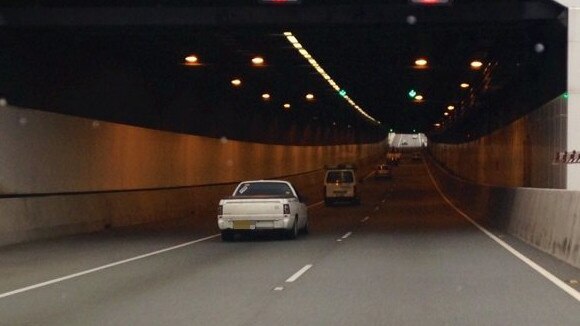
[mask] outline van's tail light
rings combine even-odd
[[[223,216],[223,205],[218,205],[218,212],[217,214],[221,216],[222,214]]]
[[[283,207],[283,213],[286,214],[290,214],[290,205],[288,204],[284,204]]]

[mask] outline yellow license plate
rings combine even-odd
[[[251,230],[255,229],[255,223],[252,221],[245,220],[242,220],[238,221],[233,221],[233,227],[234,229],[245,230]]]

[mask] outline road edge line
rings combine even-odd
[[[455,210],[477,228],[505,249],[551,282],[555,285],[578,301],[580,302],[580,292],[579,292],[542,267],[518,251],[476,222],[470,217],[450,201],[446,195],[441,190],[435,180],[427,163],[425,165],[431,181],[442,198]]]

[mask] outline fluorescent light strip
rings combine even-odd
[[[290,32],[284,32],[283,34],[287,39],[298,51],[310,64],[328,83],[334,90],[339,91],[342,89],[325,71],[309,53],[299,42],[297,38]],[[343,96],[348,103],[356,110],[362,115],[373,122],[377,124],[382,124],[367,113],[359,106],[347,95]]]

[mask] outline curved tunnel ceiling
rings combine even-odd
[[[6,43],[0,55],[0,93],[15,105],[180,132],[274,143],[331,143],[373,141],[384,138],[386,132],[423,132],[440,141],[458,142],[492,131],[564,93],[566,86],[566,17],[564,9],[550,1],[501,0],[497,1],[454,0],[450,6],[426,7],[410,5],[408,1],[345,1],[303,0],[299,5],[267,6],[255,1],[124,1],[122,7],[115,1],[74,1],[24,0],[13,6],[0,7],[0,34]],[[283,35],[290,31],[341,88],[335,90]],[[345,94],[363,110],[380,123],[375,123],[362,115],[345,99]],[[265,62],[257,67],[250,60],[260,55]],[[188,64],[184,58],[196,54],[198,62]],[[478,70],[469,65],[475,59],[483,64]],[[414,62],[421,57],[428,63],[421,67]],[[232,79],[240,79],[241,86],[231,85]]]

